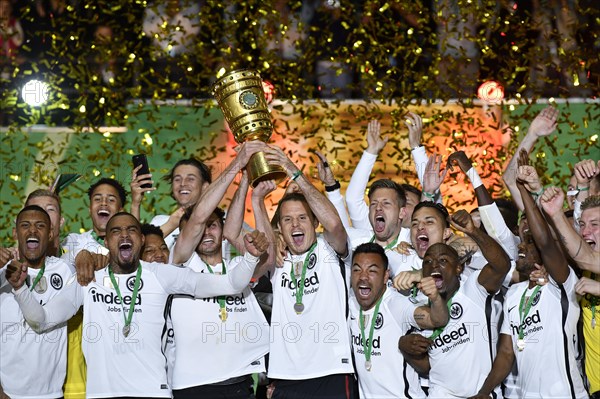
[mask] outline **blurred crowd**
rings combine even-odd
[[[280,98],[472,98],[481,82],[493,79],[503,85],[507,96],[542,97],[586,97],[598,95],[598,6],[594,1],[554,0],[495,1],[423,0],[412,2],[387,1],[329,0],[250,2],[224,2],[180,0],[148,1],[0,0],[0,64],[3,84],[13,89],[33,75],[43,74],[67,96],[89,97],[87,101],[94,103],[101,86],[123,95],[116,95],[121,102],[131,98],[210,98],[210,85],[220,68],[253,67],[275,83]]]

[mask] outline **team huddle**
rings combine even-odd
[[[537,115],[502,176],[513,199],[493,199],[479,176],[474,163],[461,150],[451,154],[444,169],[440,155],[428,155],[421,144],[422,120],[414,112],[406,115],[410,146],[421,188],[387,179],[369,180],[376,160],[386,144],[377,121],[368,122],[367,146],[343,195],[325,156],[319,153],[318,171],[323,193],[280,148],[256,140],[243,143],[231,163],[214,180],[207,165],[193,157],[177,162],[166,177],[178,209],[170,215],[156,215],[147,225],[140,222],[140,208],[145,193],[156,189],[150,173],[132,172],[130,213],[125,211],[127,193],[119,181],[102,177],[88,188],[91,230],[60,238],[63,221],[58,194],[42,188],[31,193],[16,218],[14,231],[17,247],[0,249],[0,307],[1,317],[0,398],[376,398],[600,398],[600,327],[595,326],[600,293],[600,161],[586,158],[575,165],[568,193],[554,186],[544,188],[528,155],[538,138],[554,132],[559,111],[549,106]],[[278,187],[274,181],[260,181],[252,188],[245,167],[258,151],[287,174],[290,180],[272,218],[264,201]],[[473,211],[447,211],[440,188],[449,169],[464,174],[474,188]],[[254,230],[243,223],[247,195],[251,196]],[[235,180],[240,181],[234,196],[222,211],[224,195]]]

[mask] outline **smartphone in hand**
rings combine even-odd
[[[139,175],[150,174],[147,158],[145,154],[137,154],[132,156],[133,166],[134,164],[134,169],[138,167],[140,165],[142,165],[141,169],[137,171],[137,175]],[[147,183],[140,186],[143,188],[151,188],[153,184]]]

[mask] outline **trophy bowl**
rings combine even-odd
[[[241,143],[251,140],[259,140],[267,143],[273,131],[273,124],[266,100],[259,71],[247,69],[230,71],[215,82],[212,88],[212,92],[228,124],[237,143]],[[273,180],[279,183],[288,176],[281,166],[268,164],[262,151],[253,155],[248,163],[247,168],[250,183],[254,188],[260,181]]]

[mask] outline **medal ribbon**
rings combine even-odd
[[[297,278],[294,272],[293,263],[292,261],[290,272],[290,278],[294,278],[296,283],[296,304],[302,304],[302,300],[304,292],[300,286],[300,282],[304,282],[306,274],[308,264],[310,256],[314,251],[317,245],[317,241],[315,241],[309,250],[304,260],[300,279]]]
[[[93,237],[96,242],[103,246],[104,246],[104,239],[103,237],[99,237],[95,231],[93,229],[91,232],[91,236]]]
[[[33,291],[35,287],[38,283],[42,277],[44,273],[45,269],[45,262],[41,267],[36,276],[31,287],[30,286],[30,291]]]
[[[531,295],[527,300],[525,300],[528,289],[527,287],[522,295],[519,306],[519,314],[520,318],[519,333],[518,335],[520,340],[523,340],[524,336],[524,328],[523,323],[529,312],[531,308],[534,298],[541,288],[542,287],[537,284]]]
[[[128,313],[127,311],[127,316],[125,315],[126,311],[123,301],[119,286],[114,276],[111,266],[109,264],[108,271],[109,275],[113,286],[116,291],[119,298],[121,302],[121,306],[123,310],[123,315],[126,329],[131,323],[132,318],[137,297],[141,278],[142,270],[142,265],[138,263],[138,267],[134,284],[134,288],[130,305]]]
[[[394,240],[389,244],[384,247],[385,252],[386,251],[391,249],[395,247],[398,241],[399,236],[398,238],[397,236],[395,240]],[[371,243],[375,241],[375,235],[373,235],[370,241]]]
[[[383,293],[377,302],[372,316],[370,322],[369,338],[367,339],[365,334],[365,330],[363,314],[362,308],[360,309],[359,314],[359,322],[362,335],[363,339],[363,347],[366,361],[370,361],[373,342],[372,342],[374,330],[376,320],[379,313],[379,308],[383,298]]]
[[[218,296],[218,301],[220,308],[221,313],[225,311],[225,296]],[[222,262],[222,270],[221,274],[224,275],[226,274],[225,262]],[[214,273],[211,266],[207,264],[206,266],[211,274],[215,274]]]
[[[439,327],[435,329],[433,333],[429,338],[429,339],[433,341],[434,340],[441,334],[445,327],[444,325],[443,327]],[[449,314],[452,305],[452,302],[453,298],[457,291],[452,295],[452,296],[447,302],[447,306]]]

